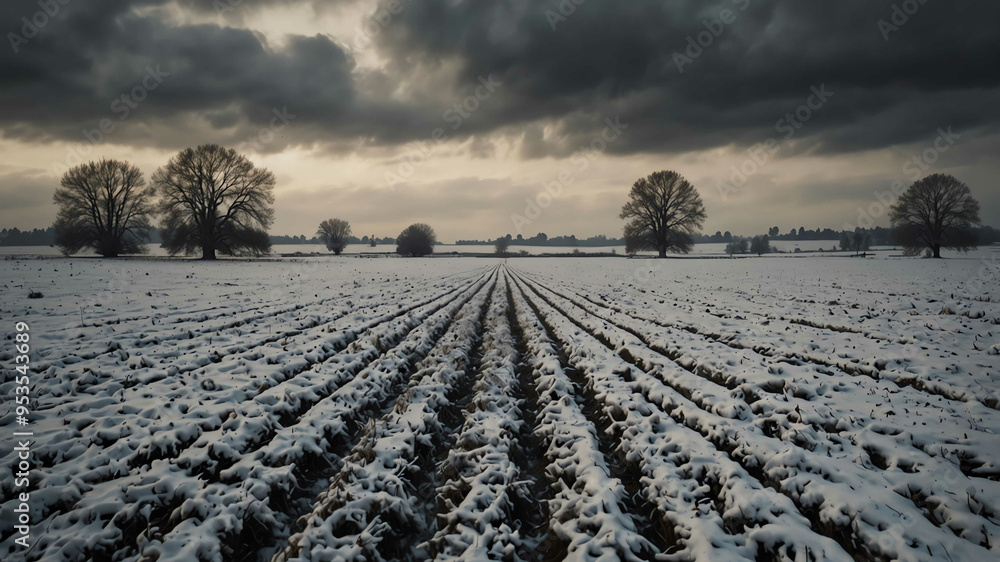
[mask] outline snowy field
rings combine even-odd
[[[398,258],[229,261],[12,259],[0,261],[0,320],[4,325],[0,419],[0,557],[4,560],[360,560],[401,559],[618,560],[994,560],[1000,558],[1000,288],[995,250],[981,250],[958,260],[781,257],[728,260]],[[16,423],[15,322],[30,325],[29,425]],[[30,431],[30,500],[20,500],[15,431]],[[24,556],[14,524],[27,503],[32,549]]]

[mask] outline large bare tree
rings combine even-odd
[[[661,258],[666,257],[667,252],[688,253],[693,247],[693,236],[700,228],[707,215],[699,194],[691,184],[675,171],[658,171],[638,180],[634,183],[629,194],[629,200],[623,207],[619,217],[628,221],[625,226],[626,250],[630,254],[642,250],[656,250]]]
[[[164,215],[162,227],[163,246],[173,255],[182,251],[189,256],[200,248],[203,259],[215,259],[217,252],[233,255],[259,255],[268,253],[270,246],[267,230],[273,222],[273,210],[275,177],[268,169],[256,167],[244,156],[215,144],[209,144],[183,150],[153,174],[153,183],[160,196],[160,210]]]
[[[150,218],[154,211],[154,189],[146,184],[143,174],[137,167],[126,162],[114,160],[102,160],[76,166],[65,173],[54,195],[54,202],[59,208],[55,224],[55,244],[67,255],[89,248],[105,257],[116,257],[122,254],[146,253],[147,249],[142,245],[148,240],[151,227]]]
[[[941,247],[964,251],[977,247],[976,233],[971,227],[980,223],[979,204],[972,196],[968,186],[952,176],[944,174],[932,174],[912,184],[892,207],[890,215],[897,242],[903,246],[905,255],[916,255],[926,248],[931,250],[933,257],[940,258]]]
[[[325,244],[328,250],[340,255],[347,245],[351,234],[351,228],[348,222],[340,219],[328,219],[321,222],[317,231],[317,235]]]

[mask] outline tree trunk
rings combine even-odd
[[[666,249],[665,247],[661,247],[660,249],[659,247],[659,253],[658,257],[661,258],[665,258],[666,256]]]
[[[208,246],[203,246],[203,251],[202,260],[216,260],[216,255],[215,248]]]
[[[941,246],[937,244],[936,244],[932,246],[933,256],[935,258],[941,258],[940,251]]]

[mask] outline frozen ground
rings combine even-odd
[[[14,413],[13,324],[23,320],[31,327],[32,543],[28,560],[375,560],[380,559],[983,560],[1000,558],[1000,269],[985,249],[961,260],[790,257],[731,260],[524,259],[341,259],[219,262],[64,259],[0,261],[0,321],[5,322],[0,417],[0,521],[14,521],[15,493]],[[11,524],[0,529],[0,558],[22,555]]]

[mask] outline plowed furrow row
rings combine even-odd
[[[672,360],[683,368],[729,391],[752,407],[755,414],[768,413],[768,421],[778,433],[786,432],[790,423],[809,426],[818,433],[836,433],[862,447],[883,449],[892,443],[867,443],[870,432],[896,438],[898,453],[908,456],[901,464],[907,472],[928,472],[941,474],[957,468],[969,476],[997,477],[1000,470],[986,454],[1000,445],[996,435],[969,424],[985,419],[989,414],[982,406],[975,414],[968,403],[936,400],[928,403],[926,394],[912,388],[899,388],[891,383],[864,378],[854,380],[854,385],[846,385],[847,375],[812,365],[794,364],[745,350],[736,350],[712,339],[665,327],[661,324],[587,299],[575,299],[551,288],[534,285],[547,294],[610,325],[608,331],[596,326],[597,336],[613,339],[612,345],[621,352],[629,353],[632,336],[645,346]],[[931,435],[919,435],[916,418],[898,416],[918,408],[939,418],[934,430],[939,434],[964,436],[962,440],[953,439],[944,447],[933,445]],[[834,414],[836,409],[852,410],[854,415],[846,419]],[[881,457],[894,456],[883,450]],[[706,392],[702,384],[698,391]]]
[[[324,358],[308,357],[303,365],[318,367],[311,379],[299,379],[307,384],[267,389],[255,397],[249,394],[224,416],[213,415],[206,409],[182,411],[187,421],[178,426],[173,422],[146,424],[148,438],[136,440],[133,432],[112,438],[112,446],[104,448],[82,475],[79,470],[54,488],[50,496],[62,502],[43,505],[54,517],[47,522],[50,528],[65,529],[64,533],[48,535],[43,545],[52,552],[62,552],[66,558],[77,559],[79,553],[112,551],[133,548],[140,534],[173,527],[178,522],[206,512],[206,504],[191,499],[212,487],[220,494],[224,483],[213,484],[222,465],[229,464],[247,448],[257,446],[280,426],[281,420],[292,413],[297,417],[324,396],[406,335],[416,324],[453,300],[452,290],[438,296],[357,329],[354,334],[355,341],[340,352],[335,346],[328,349]],[[78,521],[70,514],[58,515],[72,506],[104,516],[94,521]],[[109,512],[98,507],[125,491],[124,504]],[[319,359],[333,359],[333,377],[324,373]],[[160,499],[154,505],[136,498],[151,496]],[[78,533],[71,530],[85,524],[91,531]],[[481,280],[465,291],[471,293],[483,284]],[[245,501],[260,501],[243,492]],[[228,439],[208,438],[212,435],[228,435]],[[374,328],[378,328],[361,339],[356,338]],[[231,525],[219,532],[233,529]]]
[[[980,480],[975,476],[994,469],[988,453],[1000,445],[1000,440],[992,433],[969,431],[964,408],[941,404],[942,417],[934,431],[965,437],[946,446],[931,444],[933,433],[921,435],[915,427],[871,417],[874,412],[915,409],[925,405],[923,397],[911,396],[885,383],[863,382],[874,388],[859,390],[841,383],[829,386],[810,369],[772,363],[770,358],[734,353],[728,348],[685,333],[663,334],[656,326],[632,321],[630,317],[609,315],[598,306],[569,299],[548,288],[534,285],[535,289],[558,301],[560,310],[583,320],[589,330],[625,359],[655,374],[701,408],[726,417],[747,420],[747,406],[754,416],[753,421],[770,436],[785,440],[812,452],[830,451],[834,454],[872,460],[870,466],[881,469],[897,468],[901,471],[885,474],[887,487],[901,491],[921,504],[934,505],[934,521],[951,520],[955,530],[967,524],[983,529],[983,535],[972,539],[978,544],[998,531],[993,521],[1000,510],[1000,487],[996,482]],[[947,492],[955,487],[975,489],[978,503],[971,514],[967,503]],[[945,489],[928,483],[928,473],[948,481]],[[857,413],[844,420],[835,413],[852,409]],[[666,356],[685,368],[681,370],[661,361]],[[913,446],[916,437],[926,445]],[[970,451],[960,458],[954,453]]]
[[[229,441],[229,435],[205,439],[206,443],[228,447],[224,467],[216,467],[219,484],[199,490],[194,498],[208,509],[186,518],[183,512],[174,512],[165,528],[157,529],[156,537],[142,536],[142,560],[183,560],[211,547],[210,552],[225,558],[243,559],[256,553],[273,551],[275,543],[288,536],[290,524],[296,519],[286,514],[304,502],[317,483],[336,473],[343,458],[373,417],[378,417],[402,392],[408,376],[448,329],[455,316],[487,283],[480,282],[430,315],[413,314],[403,330],[409,330],[399,345],[370,362],[355,360],[328,374],[332,383],[339,380],[342,383],[328,396],[309,403],[309,410],[260,438],[261,432],[250,425],[247,432]],[[204,536],[204,527],[219,528],[224,531],[207,540]],[[255,444],[244,450],[232,449],[232,441]],[[253,513],[253,517],[239,522],[239,513]],[[198,544],[201,551],[191,549],[189,545]],[[267,497],[267,507],[260,502]]]
[[[706,559],[719,560],[744,559],[758,557],[807,556],[807,552],[822,553],[825,558],[843,559],[847,556],[836,543],[809,530],[809,523],[788,500],[760,482],[697,434],[676,423],[656,404],[649,401],[644,392],[649,385],[655,388],[658,381],[652,380],[643,372],[621,359],[525,285],[525,289],[570,356],[570,361],[579,368],[595,391],[607,416],[614,421],[613,430],[620,435],[619,449],[627,459],[637,464],[643,476],[643,494],[657,509],[658,516],[679,542],[679,548],[673,549],[672,558],[682,560]],[[792,540],[775,541],[771,536],[771,528],[797,529]],[[760,534],[743,534],[742,529],[757,525],[770,529]],[[771,504],[772,510],[759,509],[762,504]],[[673,453],[673,462],[663,460]]]
[[[685,381],[681,373],[677,378],[660,378],[661,364],[657,364],[651,354],[637,359],[634,353],[643,347],[639,343],[629,347],[629,359],[636,365],[646,359],[650,362],[634,372],[638,388],[649,401],[660,406],[677,422],[695,430],[722,450],[726,451],[749,472],[793,499],[802,514],[807,516],[815,528],[830,536],[835,536],[846,550],[862,557],[895,558],[904,547],[908,555],[917,559],[936,556],[932,552],[962,552],[970,556],[988,556],[979,544],[990,545],[989,534],[977,536],[970,518],[978,518],[984,533],[994,526],[969,509],[951,500],[943,489],[929,503],[905,487],[891,487],[891,481],[856,464],[850,453],[850,444],[813,451],[767,435],[740,409],[734,409],[710,396],[696,395],[697,389],[705,383],[699,376]],[[938,526],[944,523],[922,509],[927,503],[944,512],[949,523],[968,540],[963,540]],[[901,513],[908,524],[890,546],[880,534],[897,523]],[[848,492],[856,485],[872,491],[873,499],[860,502]],[[607,329],[604,335],[589,334],[611,352],[616,348],[609,340]],[[577,323],[578,327],[588,332],[596,327]],[[553,308],[553,314],[563,315],[567,311]],[[538,299],[545,301],[542,295],[536,292]],[[845,480],[855,485],[847,487]]]
[[[627,494],[621,480],[611,476],[607,458],[602,451],[596,425],[587,418],[577,400],[578,389],[566,374],[566,365],[543,325],[518,288],[513,297],[515,311],[529,351],[527,358],[533,369],[532,378],[541,403],[537,431],[545,448],[546,474],[553,484],[553,497],[549,504],[549,551],[552,559],[584,560],[603,559],[642,560],[655,550],[653,544],[639,532],[632,516],[623,509]]]
[[[407,559],[421,556],[422,548],[413,542],[429,532],[426,507],[419,499],[418,488],[427,484],[428,459],[433,459],[438,449],[448,437],[440,416],[458,398],[456,391],[463,378],[469,377],[470,359],[493,288],[478,293],[462,310],[459,317],[427,358],[422,361],[409,386],[392,411],[373,423],[355,447],[329,489],[321,495],[313,512],[306,516],[305,529],[290,538],[288,547],[275,557],[276,561],[318,559],[364,560]]]
[[[438,560],[481,558],[501,558],[521,549],[520,533],[512,518],[514,498],[518,496],[519,469],[513,459],[514,448],[523,423],[521,416],[522,405],[515,395],[518,385],[516,369],[517,356],[508,320],[506,276],[501,276],[484,324],[484,338],[481,358],[470,401],[464,412],[462,424],[453,447],[438,468],[438,478],[443,484],[436,490],[438,509],[437,530],[429,542],[431,556]]]

